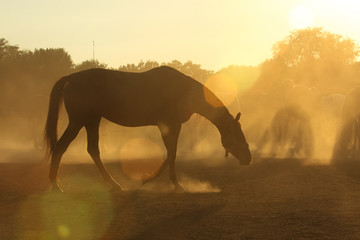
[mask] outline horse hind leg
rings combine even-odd
[[[51,182],[53,187],[53,190],[61,191],[62,192],[61,184],[59,180],[58,179],[58,170],[62,156],[67,149],[70,144],[76,137],[78,133],[82,127],[82,125],[74,122],[70,121],[66,129],[63,134],[57,142],[54,150],[51,157],[50,171],[49,176]]]
[[[122,190],[123,189],[121,185],[115,181],[104,166],[100,157],[99,142],[99,126],[101,118],[99,117],[85,124],[85,126],[87,133],[87,137],[88,145],[87,150],[90,155],[95,163],[105,181],[110,184],[113,188]]]
[[[167,150],[167,157],[166,161],[168,161],[169,167],[169,177],[172,182],[175,186],[175,190],[180,192],[184,192],[184,188],[180,185],[177,179],[175,171],[175,163],[177,148],[178,139],[181,128],[181,124],[177,125],[174,125],[170,127],[169,127],[167,131],[162,131],[164,130],[160,128],[162,136],[165,146]]]
[[[160,167],[157,172],[143,179],[143,184],[144,184],[152,180],[160,175],[165,168],[169,165],[169,175],[170,179],[175,186],[175,190],[178,191],[183,192],[184,188],[180,185],[177,179],[175,171],[175,163],[178,139],[181,127],[181,124],[177,125],[178,124],[174,124],[172,125],[159,125],[159,129],[160,129],[164,144],[167,150],[167,157],[166,159]]]

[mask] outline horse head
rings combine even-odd
[[[226,156],[225,154],[226,158],[229,152],[239,160],[240,165],[249,165],[251,161],[251,154],[249,148],[249,146],[242,131],[241,126],[239,121],[241,113],[238,113],[235,119],[231,119],[227,124],[226,129],[226,131],[221,134],[221,140],[222,144],[226,151]]]

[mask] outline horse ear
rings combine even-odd
[[[241,114],[240,112],[236,115],[235,120],[235,121],[239,121]]]

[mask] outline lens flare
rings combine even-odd
[[[235,80],[229,76],[225,74],[216,74],[212,76],[206,81],[205,86],[211,90],[222,102],[225,106],[229,106],[230,105],[236,100],[238,92],[238,87]],[[222,105],[212,94],[205,90],[204,92],[207,102],[216,107],[218,107]]]
[[[64,239],[69,237],[70,233],[70,231],[68,227],[64,225],[60,224],[62,225],[60,225],[57,227],[57,231],[59,236]]]
[[[17,215],[17,223],[14,227],[20,239],[99,239],[106,231],[109,227],[113,219],[114,214],[114,210],[112,205],[111,196],[108,190],[103,188],[100,189],[96,188],[83,195],[75,191],[70,194],[57,194],[53,192],[45,192],[28,196],[19,207]],[[89,184],[96,185],[96,182],[88,182]]]

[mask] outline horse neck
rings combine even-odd
[[[199,114],[206,118],[216,126],[222,136],[227,134],[227,132],[226,130],[229,122],[233,119],[231,115],[226,107],[221,107],[223,108],[215,108],[215,114],[211,114],[209,115],[203,114],[205,115]]]
[[[233,118],[226,107],[211,91],[205,88],[205,90],[210,96],[214,102],[209,104],[209,100],[205,100],[210,97],[205,97],[204,94],[200,94],[192,104],[195,112],[199,114],[207,119],[216,126],[220,133],[222,135],[226,133],[226,129],[228,124],[230,120],[233,120]]]

